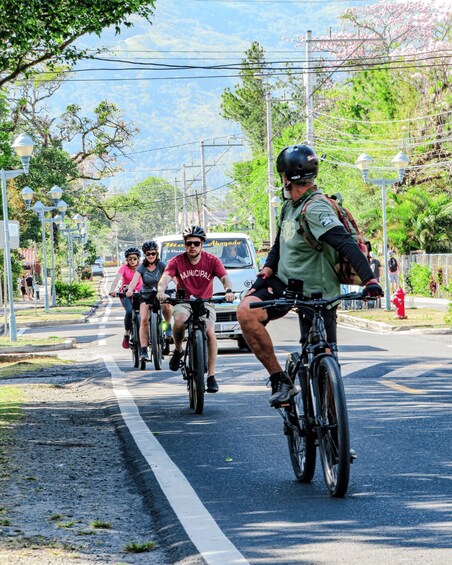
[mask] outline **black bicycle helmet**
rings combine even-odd
[[[206,233],[204,229],[202,227],[194,225],[193,225],[186,227],[183,231],[182,235],[184,239],[184,240],[188,237],[192,236],[201,238],[204,242],[206,238]]]
[[[277,170],[280,174],[284,173],[289,181],[293,181],[299,184],[317,177],[319,165],[319,159],[313,149],[305,145],[293,145],[285,148],[281,151],[277,158],[276,164]]]
[[[158,250],[158,245],[154,240],[151,240],[144,242],[142,246],[142,250],[145,254],[146,251],[153,250]]]
[[[140,250],[136,247],[131,247],[127,249],[126,249],[124,253],[125,257],[127,257],[133,254],[138,256],[136,257],[140,257],[141,255]]]

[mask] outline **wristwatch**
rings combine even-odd
[[[234,291],[230,288],[227,288],[225,291],[225,293],[231,293]]]

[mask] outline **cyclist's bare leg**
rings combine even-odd
[[[215,375],[215,371],[217,358],[217,353],[218,349],[214,326],[215,325],[208,321],[206,323],[207,344],[208,350],[208,376]]]
[[[171,322],[173,308],[172,305],[168,304],[162,304],[162,313],[165,320],[169,325]]]
[[[250,309],[248,305],[252,302],[262,301],[258,298],[254,298],[252,294],[243,299],[238,308],[237,316],[245,339],[250,348],[257,358],[264,366],[270,374],[283,371],[275,355],[272,341],[268,332],[263,324],[267,321],[268,317],[266,310],[262,309]]]
[[[148,321],[149,305],[143,302],[140,306],[140,315],[141,317],[139,333],[140,340],[140,344],[142,348],[147,348],[149,344],[149,326]]]
[[[173,318],[173,337],[175,349],[180,352],[183,350],[183,340],[184,338],[186,325],[185,324],[189,316],[185,313],[179,312]]]

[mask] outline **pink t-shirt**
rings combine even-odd
[[[134,276],[136,271],[132,270],[127,264],[123,264],[118,271],[119,274],[121,274],[122,280],[121,287],[121,291],[130,284],[131,281]],[[142,284],[142,278],[140,277],[138,282],[134,290],[135,291],[140,291]]]
[[[169,261],[164,273],[176,279],[178,289],[185,289],[187,293],[187,298],[192,295],[197,298],[202,298],[207,299],[212,297],[213,293],[213,285],[215,276],[221,279],[227,274],[226,270],[218,257],[201,250],[201,260],[195,265],[191,264],[185,252],[174,257]]]

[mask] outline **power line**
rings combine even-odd
[[[322,116],[326,118],[355,123],[361,123],[370,125],[375,124],[398,123],[404,123],[408,122],[417,121],[434,118],[452,113],[452,110],[450,110],[431,115],[423,116],[419,117],[402,119],[398,120],[386,120],[380,121],[372,120],[372,123],[368,120],[360,120],[345,118],[324,113],[320,112],[315,112],[315,116]]]
[[[133,65],[132,67],[106,68],[88,68],[67,70],[61,71],[61,74],[72,74],[88,72],[109,71],[123,71],[132,70],[134,66],[141,70],[160,70],[164,71],[179,70],[237,70],[241,71],[252,70],[257,72],[282,70],[287,71],[295,71],[299,70],[305,72],[305,66],[290,67],[282,66],[291,63],[305,63],[305,59],[292,59],[257,62],[238,62],[229,64],[209,65],[190,65],[170,64],[119,59],[114,59],[98,57],[92,57],[91,60],[115,63],[122,63]],[[311,63],[319,63],[318,67],[312,67],[313,70],[327,72],[342,69],[349,71],[357,68],[366,70],[374,66],[383,65],[390,70],[395,64],[404,66],[408,63],[429,61],[439,59],[443,60],[452,57],[452,50],[445,50],[451,54],[443,53],[426,57],[426,53],[419,53],[393,57],[394,60],[385,60],[389,56],[383,55],[367,57],[365,65],[359,57],[343,59],[336,59],[331,63],[324,59],[311,60]],[[350,63],[347,67],[342,66],[344,62]],[[373,62],[369,61],[371,59],[377,59]],[[430,65],[422,65],[423,68]]]
[[[95,78],[81,79],[73,78],[63,79],[41,78],[41,82],[129,82],[152,81],[163,81],[216,79],[223,78],[242,78],[241,74],[229,74],[225,75],[202,75],[159,77],[146,77],[108,78]],[[426,65],[421,67],[417,65],[410,65],[394,67],[377,67],[347,68],[341,67],[341,72],[355,72],[389,70],[429,69],[441,67],[444,65],[442,63]],[[267,73],[269,77],[287,76],[287,71],[283,72],[271,72]],[[300,69],[300,73],[291,73],[300,75],[311,74],[316,74],[316,69],[308,73]]]

